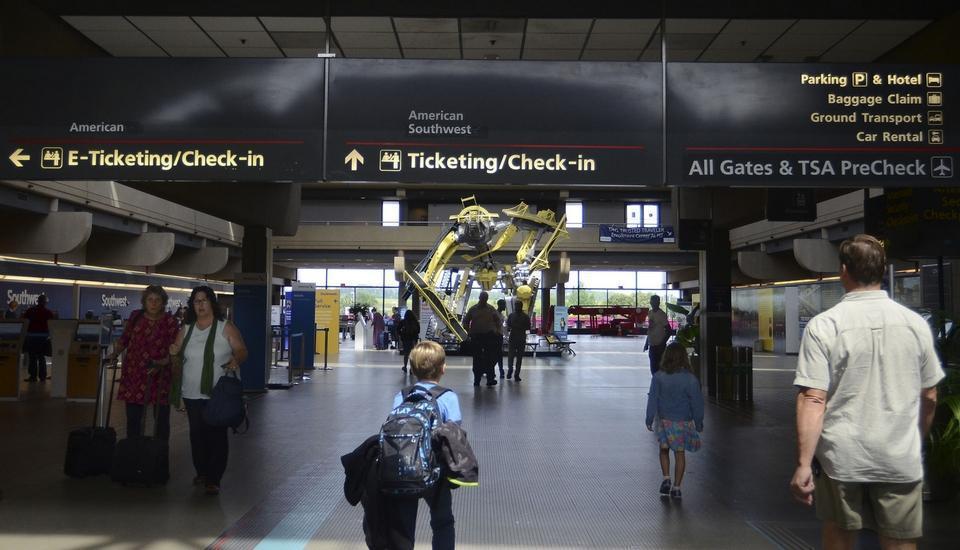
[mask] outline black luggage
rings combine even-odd
[[[159,406],[154,403],[154,436],[148,436],[128,437],[119,441],[116,446],[110,471],[111,479],[125,486],[131,484],[150,486],[166,484],[169,479],[169,446],[167,441],[156,436]],[[146,415],[144,414],[144,428],[140,432],[145,434]]]
[[[112,405],[113,385],[116,381],[116,365],[114,369],[113,382],[110,389],[105,426],[97,426],[97,413],[100,408],[100,402],[104,375],[102,369],[106,367],[105,363],[101,360],[101,371],[99,379],[93,422],[91,426],[73,430],[69,433],[64,465],[64,472],[68,477],[78,478],[109,473],[117,439],[115,430],[109,426]]]

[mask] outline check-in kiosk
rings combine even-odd
[[[67,399],[73,401],[95,401],[98,385],[98,378],[101,374],[101,325],[99,321],[89,322],[80,321],[77,326],[73,340],[70,345],[67,368]]]
[[[0,321],[0,400],[19,400],[20,386],[20,362],[27,323],[20,320],[10,320],[8,321]]]

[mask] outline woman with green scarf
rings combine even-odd
[[[194,485],[203,486],[207,494],[214,495],[219,494],[221,480],[227,464],[228,450],[227,427],[212,427],[203,421],[203,413],[217,378],[227,370],[238,372],[239,366],[247,357],[247,350],[239,331],[233,323],[224,319],[215,293],[210,287],[201,286],[193,289],[188,302],[184,325],[170,348],[170,354],[181,359],[182,367],[173,385],[170,403],[179,404],[181,396],[188,415],[192,456],[196,474]]]

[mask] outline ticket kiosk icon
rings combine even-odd
[[[379,167],[381,172],[398,172],[402,170],[401,150],[380,150],[380,154]]]

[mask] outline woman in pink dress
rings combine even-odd
[[[113,359],[125,352],[122,368],[118,399],[126,402],[127,438],[142,435],[146,405],[153,404],[157,407],[156,435],[165,440],[169,438],[170,426],[170,414],[169,397],[171,385],[171,363],[169,353],[170,345],[175,341],[180,325],[173,316],[165,310],[169,297],[160,285],[151,285],[144,290],[141,297],[142,309],[133,312],[125,325],[123,334],[116,344],[114,350],[109,359]]]

